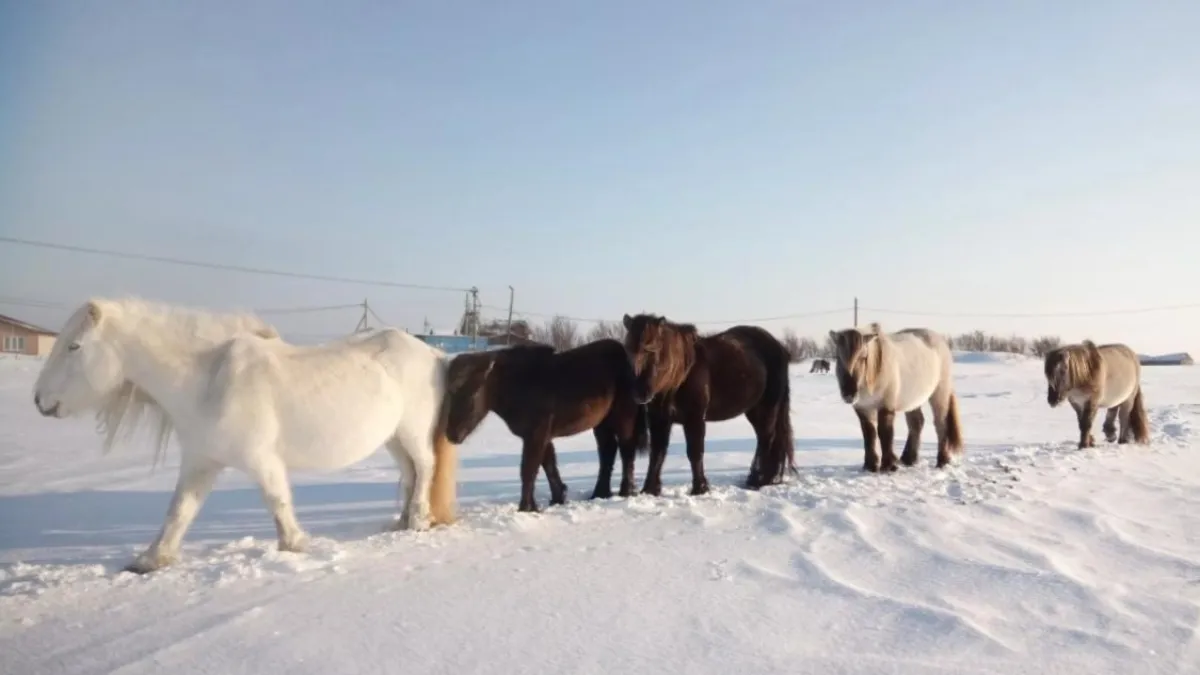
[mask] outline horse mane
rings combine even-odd
[[[1065,360],[1070,387],[1090,387],[1101,376],[1103,369],[1103,361],[1101,353],[1095,344],[1090,340],[1085,339],[1080,344],[1063,347],[1060,352],[1061,359]]]
[[[879,322],[872,322],[866,332],[854,328],[846,329],[840,332],[840,339],[845,345],[847,355],[853,357],[861,350],[866,349],[866,362],[863,377],[866,388],[873,389],[883,368],[883,356],[882,341],[888,339]],[[868,341],[868,337],[875,338]]]
[[[101,317],[113,312],[132,322],[139,328],[152,327],[145,335],[149,337],[165,332],[219,344],[241,331],[248,331],[264,339],[282,339],[276,328],[250,312],[216,312],[162,303],[133,297],[119,299],[91,298],[80,311],[98,312]],[[96,413],[97,431],[104,435],[102,448],[105,454],[110,452],[122,430],[126,439],[131,438],[142,423],[153,422],[155,427],[153,467],[162,463],[174,428],[166,411],[155,398],[128,379],[102,403]]]
[[[654,391],[670,391],[680,388],[695,364],[697,356],[696,344],[702,339],[695,324],[673,322],[661,316],[650,315],[649,320],[657,324],[660,333],[655,376]]]

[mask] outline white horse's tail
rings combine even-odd
[[[450,442],[446,434],[447,417],[443,410],[434,433],[434,472],[430,492],[430,514],[433,525],[450,525],[456,521],[456,512],[457,457],[458,451],[457,446]]]

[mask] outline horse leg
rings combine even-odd
[[[706,423],[703,417],[703,413],[694,413],[692,417],[683,424],[688,457],[691,468],[693,484],[689,494],[695,496],[703,495],[709,493],[709,485],[705,474],[703,462]]]
[[[542,461],[542,467],[546,475],[551,494],[550,505],[561,505],[566,503],[566,494],[567,488],[559,473],[557,465],[556,451],[553,442],[548,442],[545,448]]]
[[[1082,449],[1094,447],[1094,439],[1091,429],[1093,427],[1096,410],[1094,403],[1090,400],[1079,406],[1073,402],[1071,404],[1076,411],[1080,437],[1078,448]]]
[[[864,411],[854,408],[855,413],[859,420],[864,444],[864,471],[876,472],[879,470],[880,458],[875,445],[877,436],[875,411]]]
[[[403,504],[399,521],[397,521],[392,529],[398,530],[410,527],[411,509],[415,492],[415,480],[416,470],[414,462],[407,449],[398,439],[392,438],[385,445],[397,464],[400,475],[400,486],[403,492]]]
[[[634,495],[636,491],[635,475],[636,445],[636,440],[632,438],[619,440],[618,444],[622,465],[622,478],[618,494],[621,497],[630,497]]]
[[[667,413],[661,410],[657,411],[651,410],[648,417],[650,440],[650,455],[648,463],[647,472],[643,485],[642,493],[660,497],[662,488],[661,474],[667,453],[673,423]]]
[[[775,410],[769,406],[757,406],[746,411],[746,418],[751,424],[756,436],[756,449],[752,460],[749,474],[746,481],[746,488],[751,489],[758,489],[764,485],[761,466],[761,458],[764,452],[769,452],[774,439],[775,424],[776,420]]]
[[[404,453],[412,468],[410,482],[405,485],[407,492],[406,509],[407,515],[403,517],[402,527],[419,531],[428,529],[432,523],[430,496],[436,462],[434,447],[432,441],[428,437],[405,435],[396,435],[388,442],[388,448],[395,456],[394,446]]]
[[[899,461],[905,466],[913,466],[919,459],[919,450],[922,431],[925,420],[922,409],[918,407],[904,414],[908,431],[908,435],[904,449]]]
[[[941,387],[931,396],[930,401],[934,421],[937,444],[936,468],[943,468],[951,462],[948,433],[950,406],[950,394],[947,388]]]
[[[190,459],[185,453],[182,463],[175,490],[163,525],[156,540],[129,565],[123,570],[139,574],[151,572],[171,564],[177,559],[180,545],[184,536],[224,467],[207,459]]]
[[[1118,415],[1122,406],[1115,406],[1108,409],[1106,413],[1102,428],[1106,441],[1109,443],[1117,442],[1118,438],[1117,421]]]
[[[533,432],[524,437],[520,469],[521,477],[521,494],[518,511],[523,512],[538,512],[539,510],[534,496],[538,472],[542,467],[544,454],[551,441],[550,431],[552,422],[548,416]]]
[[[591,499],[608,499],[612,497],[611,484],[611,477],[615,462],[618,449],[617,439],[607,424],[601,424],[593,429],[593,434],[596,439],[600,465],[599,471]],[[624,489],[624,477],[621,488]]]
[[[882,459],[880,470],[884,472],[894,472],[898,469],[897,458],[894,452],[894,429],[895,411],[884,408],[877,411],[877,422],[878,438],[882,452]]]
[[[1131,425],[1131,419],[1136,399],[1136,393],[1135,396],[1131,396],[1128,400],[1109,410],[1109,416],[1116,409],[1120,425],[1120,430],[1118,438],[1118,444],[1127,444],[1133,440],[1133,433]]]
[[[279,551],[302,553],[307,549],[308,537],[299,525],[294,513],[291,488],[284,463],[273,454],[258,458],[248,469],[248,473],[258,482],[265,504],[273,517],[277,532],[278,542],[277,547]]]

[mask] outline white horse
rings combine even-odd
[[[37,379],[33,401],[43,416],[63,418],[94,410],[106,429],[108,447],[122,424],[137,420],[147,411],[159,418],[158,450],[161,454],[173,429],[181,450],[181,473],[159,537],[125,570],[143,574],[167,566],[177,559],[181,541],[220,472],[228,466],[245,472],[257,481],[276,525],[279,551],[303,552],[309,538],[294,518],[289,470],[333,470],[357,463],[384,444],[400,466],[405,502],[399,526],[419,530],[454,521],[456,449],[445,437],[442,405],[447,361],[440,350],[393,328],[320,346],[298,346],[283,342],[273,328],[252,316],[203,312],[130,299],[114,300],[92,299],[69,317]]]
[[[946,341],[939,333],[923,328],[912,328],[885,334],[878,323],[872,323],[869,332],[853,328],[828,333],[836,348],[836,374],[843,401],[852,406],[859,419],[864,441],[864,471],[896,471],[898,467],[893,447],[895,413],[904,413],[908,429],[908,438],[899,461],[907,467],[917,463],[924,418],[920,407],[928,401],[932,410],[937,440],[937,468],[944,468],[955,455],[961,454],[963,444],[962,431],[952,377],[952,355]],[[882,448],[882,462],[875,448],[876,438]]]

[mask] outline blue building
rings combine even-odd
[[[486,350],[489,346],[488,337],[480,336],[474,339],[468,335],[427,335],[415,334],[414,336],[439,349],[449,354]]]

